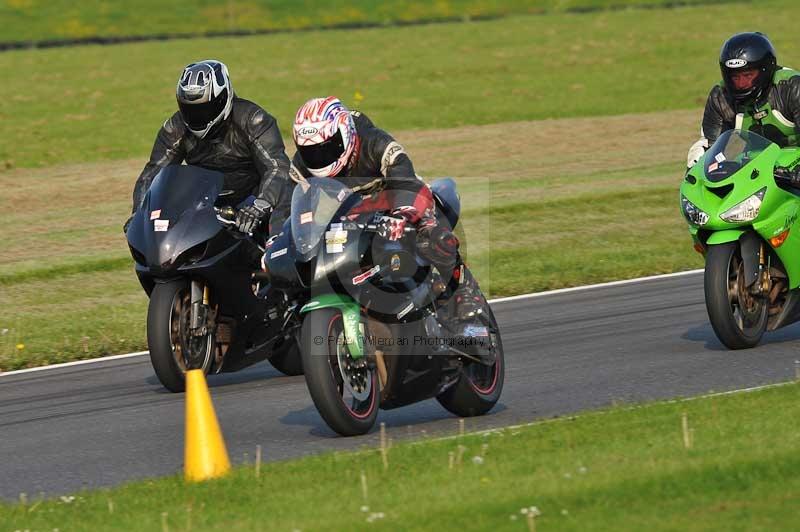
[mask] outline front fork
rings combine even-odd
[[[208,286],[198,281],[192,281],[192,299],[191,314],[189,320],[189,329],[193,336],[205,336],[208,332],[207,317],[208,319]]]
[[[770,269],[769,258],[766,252],[763,240],[760,244],[759,253],[759,261],[757,282],[754,283],[750,288],[750,294],[758,296],[767,296],[772,288],[772,283],[769,271]]]

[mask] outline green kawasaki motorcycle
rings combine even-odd
[[[700,161],[688,171],[680,189],[681,209],[688,223],[695,249],[706,257],[704,284],[706,306],[713,330],[722,343],[730,349],[750,348],[758,344],[764,332],[777,329],[800,319],[800,230],[797,223],[800,206],[800,189],[792,188],[786,180],[775,175],[775,167],[793,167],[800,162],[800,148],[781,148],[770,140],[748,131],[730,130],[721,135]]]

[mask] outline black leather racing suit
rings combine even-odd
[[[235,205],[251,195],[266,200],[273,208],[270,224],[274,229],[280,229],[289,212],[291,193],[288,176],[290,163],[275,119],[255,103],[234,96],[230,115],[216,131],[212,130],[205,138],[199,139],[186,128],[179,111],[166,121],[159,131],[149,160],[137,180],[133,191],[133,213],[139,208],[152,181],[160,169],[167,166],[180,164],[184,161],[189,164],[224,173],[224,189],[233,191],[232,195],[225,198],[226,205]]]
[[[800,133],[800,75],[788,69],[781,69],[775,76],[775,81],[766,89],[766,93],[754,104],[736,105],[733,98],[722,84],[715,85],[710,91],[706,104],[702,121],[702,137],[706,137],[710,146],[724,132],[737,127],[737,113],[742,114],[745,121],[743,129],[753,131],[782,146],[795,145],[795,140],[790,132],[793,128],[795,133]],[[777,112],[784,123],[779,125],[789,126],[789,130],[784,130],[769,123],[770,115]],[[758,118],[752,123],[748,123],[760,114],[764,114],[763,118]]]
[[[458,249],[458,241],[448,228],[440,227],[433,214],[434,202],[431,191],[421,178],[416,175],[412,162],[403,148],[389,133],[375,126],[367,116],[358,111],[351,111],[359,138],[356,154],[344,172],[335,178],[356,192],[369,197],[363,205],[374,210],[413,208],[417,215],[411,218],[411,222],[417,224],[417,246],[421,254],[428,257],[442,272],[451,269],[453,274],[444,276],[453,281],[455,313],[459,318],[465,319],[485,302],[476,281],[462,261]],[[290,172],[293,182],[312,177],[298,152],[294,155]]]

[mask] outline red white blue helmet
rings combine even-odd
[[[311,174],[317,177],[334,177],[340,174],[348,165],[356,150],[358,139],[354,121],[350,112],[338,98],[331,96],[326,98],[315,98],[308,101],[298,110],[293,127],[293,139],[301,159]]]
[[[187,66],[182,73],[177,84],[176,97],[183,120],[189,130],[199,138],[205,137],[213,127],[227,119],[231,112],[234,93],[226,65],[216,60],[204,60]]]

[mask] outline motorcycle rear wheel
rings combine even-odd
[[[380,398],[377,370],[362,365],[367,361],[363,359],[353,360],[344,341],[342,313],[336,308],[324,308],[307,313],[302,324],[301,342],[302,363],[308,389],[318,411],[329,427],[342,436],[351,436],[365,434],[373,427],[377,417]]]
[[[485,414],[494,407],[501,395],[504,382],[504,358],[502,342],[498,325],[490,307],[487,302],[483,307],[489,318],[491,325],[489,329],[490,339],[495,350],[495,364],[488,366],[475,362],[470,362],[465,365],[457,382],[435,398],[446,410],[460,417],[471,417]]]
[[[738,241],[724,244],[709,246],[706,256],[704,287],[706,307],[713,330],[720,341],[729,349],[739,349],[752,348],[758,344],[767,327],[768,319],[768,304],[766,298],[750,295],[743,283],[744,272],[740,255]]]
[[[207,374],[212,366],[215,341],[213,331],[201,338],[191,338],[188,329],[190,309],[191,305],[189,283],[185,280],[177,280],[165,283],[157,283],[151,293],[147,319],[147,336],[151,362],[157,377],[163,386],[172,392],[183,392],[185,388],[185,373],[187,369],[187,360],[186,355],[191,348],[202,355],[202,370]]]

